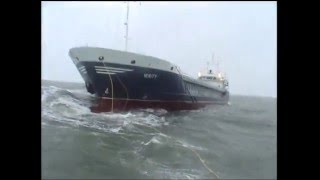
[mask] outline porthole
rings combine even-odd
[[[171,67],[171,70],[173,70],[173,67]]]
[[[131,64],[135,64],[136,62],[137,61],[133,60],[132,59]]]
[[[104,58],[105,57],[101,56],[99,58],[100,61],[104,60]]]

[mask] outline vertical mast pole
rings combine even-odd
[[[125,24],[126,28],[125,43],[125,51],[127,51],[128,45],[128,30],[129,30],[128,26],[129,12],[129,1],[125,2],[127,3],[127,13],[126,20]]]

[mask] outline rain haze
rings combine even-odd
[[[144,2],[140,2],[130,2],[129,31],[128,51],[152,56],[167,60],[179,66],[185,72],[193,77],[197,77],[198,72],[206,67],[207,62],[211,62],[213,52],[214,59],[220,61],[220,69],[226,73],[229,80],[231,94],[277,97],[277,2]],[[125,49],[125,32],[126,4],[122,2],[42,2],[42,79],[73,82],[83,82],[81,76],[68,55],[69,48],[80,46],[93,46],[121,50]]]

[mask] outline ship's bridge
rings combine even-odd
[[[209,71],[199,72],[198,75],[198,79],[220,88],[224,88],[228,86],[228,83],[225,77],[220,72],[216,73],[212,72],[212,70],[207,70]]]

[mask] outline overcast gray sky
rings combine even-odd
[[[211,60],[212,53],[214,53],[215,59],[220,61],[220,68],[226,72],[229,79],[230,91],[233,94],[267,96],[277,97],[277,2],[208,2],[140,2],[130,2],[129,33],[129,39],[128,50],[134,52],[157,57],[170,61],[180,66],[183,71],[195,77],[199,70],[206,67],[206,62]],[[122,2],[42,2],[42,79],[76,82],[84,82],[68,55],[68,49],[77,46],[95,46],[120,50],[124,50],[125,44],[125,32],[126,4]]]

